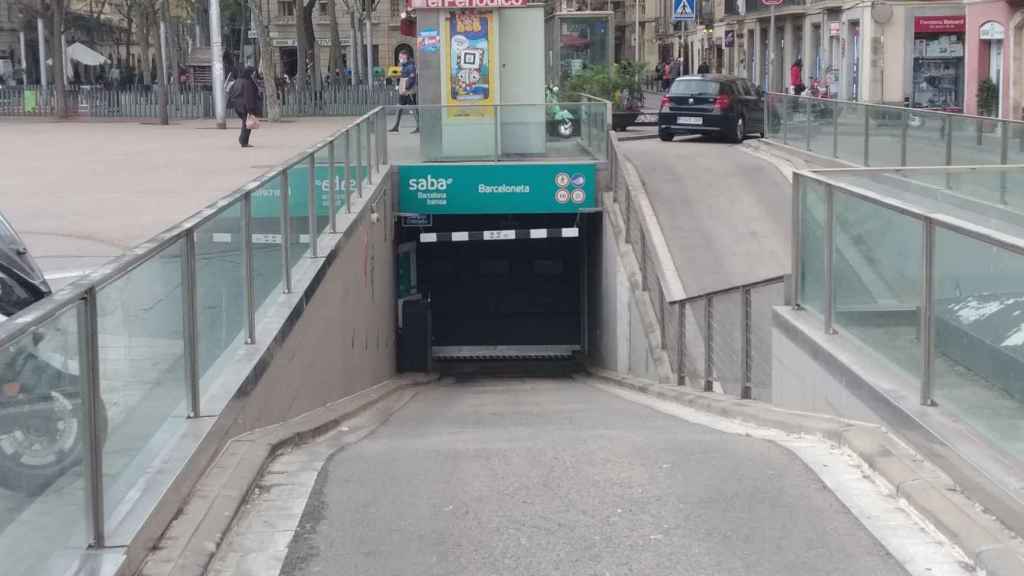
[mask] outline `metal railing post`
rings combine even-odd
[[[343,176],[344,180],[345,202],[346,213],[351,213],[351,197],[353,182],[351,167],[351,143],[350,130],[347,129],[344,133],[345,143],[344,169]]]
[[[190,228],[185,232],[183,251],[181,261],[182,289],[183,336],[184,350],[184,377],[186,385],[186,396],[188,403],[188,418],[197,418],[200,414],[199,380],[198,363],[198,322],[196,268],[196,247],[195,228]]]
[[[626,199],[625,224],[625,240],[626,244],[631,244],[630,230],[631,220],[631,195],[627,181],[625,184],[623,193]]]
[[[709,296],[705,298],[705,316],[704,320],[705,326],[705,334],[704,383],[704,391],[709,392],[713,391],[713,297]]]
[[[831,102],[832,109],[833,147],[833,158],[839,158],[838,143],[838,126],[839,108],[840,106],[838,102]]]
[[[374,180],[373,179],[373,152],[371,138],[371,134],[372,130],[370,124],[370,117],[363,121],[365,136],[366,134],[365,144],[367,152],[366,161],[367,159],[367,186],[372,188]]]
[[[811,129],[812,125],[811,118],[811,98],[807,97],[805,100],[805,113],[806,119],[805,126],[806,130],[805,139],[806,140],[805,144],[806,150],[811,151]]]
[[[328,146],[329,181],[330,179],[329,190],[329,229],[332,234],[337,233],[337,220],[336,216],[337,210],[337,201],[338,185],[335,140],[333,137]]]
[[[678,301],[677,305],[679,320],[679,327],[677,347],[677,385],[686,386],[686,301]]]
[[[945,166],[952,166],[952,156],[953,126],[952,117],[944,114],[943,119],[943,124],[946,130],[946,135]],[[952,185],[951,174],[947,170],[946,177],[946,187],[951,189]]]
[[[751,293],[749,288],[744,287],[740,289],[741,301],[741,372],[740,385],[741,383],[740,396],[743,399],[750,399],[752,395],[751,384],[751,318],[751,312],[750,308],[751,300]]]
[[[354,140],[355,139],[356,144],[355,148],[356,158],[356,172],[355,176],[358,194],[360,198],[363,196],[363,180],[361,172],[362,166],[362,153],[361,149],[362,137],[361,133],[362,129],[361,123],[357,123],[354,127],[356,131]]]
[[[863,153],[863,166],[869,166],[869,134],[870,120],[869,109],[867,105],[863,105],[864,111],[864,130]]]
[[[379,131],[381,138],[381,152],[382,162],[385,166],[389,164],[389,158],[387,136],[387,107],[382,107],[380,112],[381,118],[381,122]]]
[[[291,281],[291,271],[289,261],[290,218],[289,209],[289,195],[290,197],[288,170],[291,167],[287,167],[281,172],[280,183],[281,190],[280,195],[281,208],[280,221],[282,267],[283,293],[287,294],[291,293],[292,288]]]
[[[788,145],[788,120],[787,116],[791,113],[791,108],[788,95],[782,97],[783,106],[782,107],[782,113],[780,116],[780,120],[782,124],[783,143]]]
[[[826,334],[834,334],[833,323],[833,300],[834,294],[833,283],[834,233],[834,198],[835,194],[833,186],[829,184],[826,188],[825,240],[825,294],[824,326]]]
[[[246,192],[243,197],[241,205],[242,213],[242,220],[243,277],[246,320],[246,343],[252,345],[255,341],[255,322],[256,306],[254,289],[253,256],[253,225],[251,211],[251,192]]]
[[[902,113],[901,117],[902,119],[900,149],[900,166],[906,166],[907,164],[908,141],[909,123],[909,111],[905,109]]]
[[[317,221],[318,207],[316,185],[316,171],[315,152],[309,155],[307,159],[308,178],[307,195],[307,204],[308,232],[310,247],[310,257],[315,259],[318,255],[317,234],[318,225]]]
[[[983,120],[980,118],[976,118],[976,146],[982,146],[983,142]]]
[[[800,185],[804,178],[798,174],[794,174],[791,184],[791,267],[792,272],[791,289],[791,304],[793,309],[799,309],[800,288],[802,271],[801,266],[802,237],[801,190]]]
[[[922,354],[922,369],[920,399],[921,405],[930,406],[934,404],[932,397],[932,385],[934,358],[934,339],[933,304],[934,296],[935,226],[930,218],[924,218],[923,223],[923,264],[922,297],[920,316],[920,323]]]
[[[1004,166],[1008,164],[1009,134],[1012,125],[1005,121],[1001,123],[1000,164]],[[1006,170],[1002,170],[1000,174],[1000,199],[1002,204],[1007,205],[1007,175]]]
[[[86,524],[88,528],[88,539],[92,547],[101,548],[105,546],[104,492],[103,485],[103,440],[100,436],[97,418],[100,410],[101,396],[99,373],[97,296],[96,290],[93,285],[86,290],[77,308],[77,331],[81,396],[83,400],[81,407],[84,427],[83,444],[86,511]]]

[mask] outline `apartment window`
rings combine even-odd
[[[278,9],[277,12],[278,16],[283,17],[294,17],[294,3],[290,1],[286,0],[280,0],[277,4]]]
[[[318,8],[320,16],[328,16],[328,2],[321,0],[318,4]]]
[[[392,17],[398,17],[403,10],[403,4],[402,0],[390,0],[390,13]]]

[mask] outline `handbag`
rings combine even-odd
[[[245,122],[246,128],[250,130],[255,130],[260,128],[260,122],[258,118],[251,113],[247,115]]]

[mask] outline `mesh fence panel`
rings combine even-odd
[[[685,304],[684,319],[686,324],[685,335],[685,346],[684,367],[689,386],[703,390],[705,375],[705,336],[706,330],[704,324],[705,320],[706,300],[700,299]]]
[[[751,289],[751,376],[752,398],[756,400],[771,401],[771,380],[772,362],[771,329],[772,307],[784,305],[784,283],[778,283]]]
[[[664,344],[673,373],[678,374],[679,368],[679,338],[680,334],[679,315],[679,310],[682,304],[676,303],[671,304],[666,302],[664,306],[664,331],[665,335]]]
[[[742,302],[741,291],[736,291],[714,296],[712,307],[712,333],[713,369],[714,379],[720,383],[724,392],[733,396],[740,396],[742,387],[741,372],[741,350],[742,342],[741,309]]]

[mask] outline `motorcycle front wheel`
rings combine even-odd
[[[43,405],[37,408],[38,414],[22,419],[28,423],[17,427],[0,436],[0,486],[31,496],[39,495],[70,470],[80,464],[83,458],[85,428],[79,398],[57,391],[51,391],[49,398],[43,401]],[[105,441],[108,427],[108,420],[105,405],[100,401],[96,417],[101,447]]]
[[[569,138],[573,135],[574,131],[573,121],[566,119],[558,123],[557,127],[558,135],[563,138]]]

